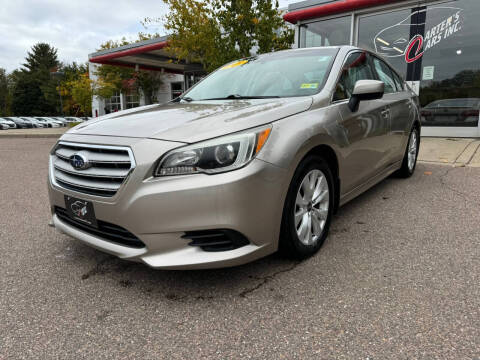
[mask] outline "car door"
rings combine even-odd
[[[413,111],[414,109],[411,98],[411,94],[405,86],[403,82],[391,67],[382,60],[375,56],[372,56],[374,69],[378,79],[385,83],[385,91],[383,99],[388,109],[388,135],[386,139],[388,142],[389,159],[392,164],[403,159],[404,153],[410,130],[410,125],[414,116]]]
[[[342,179],[343,190],[347,193],[364,183],[374,176],[378,174],[388,166],[388,142],[386,138],[389,129],[388,120],[388,106],[382,99],[360,102],[358,111],[352,112],[349,107],[348,103],[353,91],[355,84],[358,80],[376,80],[369,53],[364,51],[353,51],[347,55],[332,99],[332,104],[339,109],[338,124],[343,135],[343,160],[345,174]]]

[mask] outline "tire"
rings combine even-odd
[[[409,138],[403,160],[401,168],[397,171],[396,175],[402,178],[408,178],[412,176],[415,171],[416,166],[417,162],[420,142],[420,137],[418,129],[414,127],[411,132]],[[412,143],[415,142],[415,145]]]
[[[316,156],[308,156],[299,165],[292,179],[287,195],[284,206],[279,244],[279,250],[285,255],[291,258],[300,259],[304,259],[310,257],[318,251],[327,237],[331,221],[333,215],[335,196],[334,180],[332,172],[327,163],[322,157]],[[328,189],[328,196],[326,193],[320,202],[316,204],[312,203],[312,198],[314,198],[319,194],[319,190],[323,190]],[[312,182],[316,185],[311,195],[303,190]],[[295,217],[296,213],[302,216]],[[296,198],[298,194],[301,198]],[[302,203],[300,208],[298,203]],[[310,238],[307,233],[311,234]]]

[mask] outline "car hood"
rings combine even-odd
[[[191,143],[262,125],[308,110],[313,102],[311,97],[293,98],[209,101],[186,103],[169,103],[161,105],[151,105],[123,111],[101,117],[76,126],[70,130],[68,134],[145,138],[151,138],[172,141]]]

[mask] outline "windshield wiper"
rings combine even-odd
[[[265,99],[274,98],[278,98],[281,96],[244,96],[237,94],[232,94],[225,97],[213,98],[201,99],[204,100],[225,100],[252,99]]]

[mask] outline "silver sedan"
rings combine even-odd
[[[281,250],[289,256],[301,259],[316,254],[327,237],[332,218],[338,208],[393,173],[403,177],[410,177],[415,170],[421,130],[418,98],[391,66],[374,54],[358,48],[346,46],[290,50],[251,57],[226,64],[169,104],[147,106],[111,114],[80,124],[65,133],[51,151],[49,189],[53,224],[58,230],[98,249],[132,261],[139,261],[155,268],[186,269],[211,268],[239,265]]]

